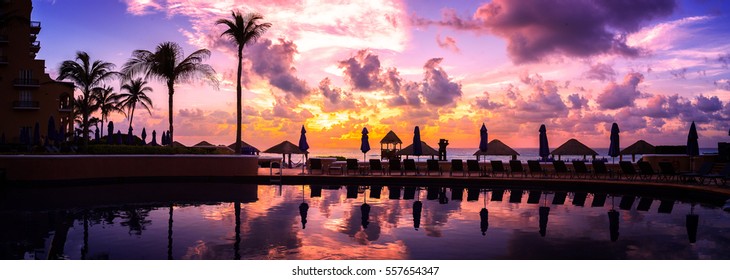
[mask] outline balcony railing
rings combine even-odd
[[[37,34],[40,32],[41,28],[41,22],[37,21],[31,21],[30,23],[30,27],[31,33],[36,34]]]
[[[38,79],[17,79],[13,80],[13,85],[17,87],[38,87],[40,86],[39,81]]]
[[[39,109],[39,102],[37,101],[14,101],[13,104],[13,109],[28,109],[32,110]]]
[[[41,46],[39,41],[36,41],[31,43],[30,50],[32,52],[36,52],[36,53],[40,51]]]

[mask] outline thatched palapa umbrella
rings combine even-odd
[[[631,155],[632,157],[632,161],[635,161],[635,155],[638,154],[644,155],[645,154],[651,154],[655,153],[655,146],[654,146],[647,142],[643,140],[638,140],[638,141],[622,150],[620,151],[621,156],[626,155]],[[622,160],[622,158],[619,159]]]
[[[421,143],[422,153],[419,155],[426,155],[426,156],[430,155],[433,160],[435,158],[434,157],[438,155],[438,151],[426,144],[425,142],[421,141]],[[416,155],[414,152],[413,145],[410,145],[406,147],[397,152],[398,153],[395,154],[400,156],[405,155],[407,159],[409,155]]]
[[[482,152],[481,150],[477,150],[473,155],[477,156],[477,160],[481,156],[485,156],[489,155],[496,156],[511,156],[513,160],[516,160],[519,153],[499,140],[495,139],[488,143],[488,147],[489,147],[487,152]]]
[[[380,142],[381,146],[381,158],[388,158],[395,155],[401,148],[403,143],[399,137],[392,131],[389,131],[385,136]]]
[[[293,166],[292,165],[291,156],[293,154],[301,154],[305,153],[301,151],[298,146],[288,141],[284,141],[262,152],[265,153],[278,154],[282,154],[284,163],[286,159],[287,154],[289,158],[289,167]]]
[[[240,146],[242,150],[241,153],[245,152],[244,151],[248,153],[246,154],[253,154],[258,155],[260,154],[260,150],[253,146],[243,141],[241,141],[241,145]],[[236,143],[235,142],[229,145],[227,146],[235,151],[235,145]]]
[[[593,150],[575,139],[570,139],[563,144],[557,148],[551,153],[553,156],[557,155],[559,160],[562,155],[583,155],[585,160],[587,155],[591,155],[593,160],[599,154]]]

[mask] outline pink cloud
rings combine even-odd
[[[629,73],[624,77],[624,81],[620,84],[613,82],[610,83],[596,99],[597,103],[604,109],[616,109],[633,106],[635,100],[641,96],[641,92],[638,91],[638,86],[644,79],[644,75],[634,72],[633,73]]]
[[[460,53],[460,49],[458,48],[456,40],[452,37],[448,36],[445,36],[443,40],[441,40],[441,36],[437,34],[436,40],[439,47],[452,51],[456,53]]]

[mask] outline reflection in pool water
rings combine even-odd
[[[80,198],[70,206],[52,199],[34,204],[32,199],[18,199],[25,194],[6,193],[0,205],[0,221],[5,229],[0,234],[2,259],[43,258],[93,259],[730,259],[730,215],[717,204],[646,195],[489,188],[370,186],[267,186],[229,185],[235,192],[215,190],[215,184],[191,184],[175,184],[176,190],[167,201],[158,198],[155,189],[148,188],[144,195],[113,199],[89,192],[90,188],[63,191],[66,196]],[[33,195],[37,198],[51,190],[37,190]],[[202,195],[189,189],[213,190]],[[135,186],[116,186],[128,190]]]

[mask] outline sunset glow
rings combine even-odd
[[[367,126],[373,147],[391,129],[408,143],[415,126],[420,126],[423,140],[433,146],[443,137],[455,148],[478,147],[480,124],[488,126],[490,139],[499,139],[513,147],[537,147],[539,125],[547,125],[550,143],[560,144],[573,137],[592,147],[608,148],[611,123],[618,123],[625,146],[641,138],[655,145],[684,145],[691,121],[698,125],[700,147],[716,147],[716,142],[727,142],[730,116],[730,8],[725,1],[661,0],[623,1],[526,1],[494,0],[490,2],[452,1],[353,0],[345,1],[303,0],[248,1],[183,0],[59,1],[35,0],[32,18],[44,24],[38,39],[44,45],[37,58],[46,60],[47,70],[55,79],[60,62],[73,58],[76,51],[87,51],[92,58],[114,62],[119,70],[135,49],[152,49],[163,40],[179,42],[187,54],[204,47],[212,51],[211,63],[221,81],[219,89],[203,84],[178,84],[175,96],[175,140],[190,146],[203,140],[227,146],[236,140],[236,48],[221,35],[223,28],[214,21],[230,17],[231,10],[260,13],[273,25],[257,43],[244,47],[243,140],[262,150],[286,140],[296,143],[303,124],[313,153],[320,148],[359,148],[360,131]],[[135,131],[167,130],[167,91],[164,84],[152,82],[153,114],[139,113],[134,116]],[[128,120],[116,113],[109,119],[126,127]]]

